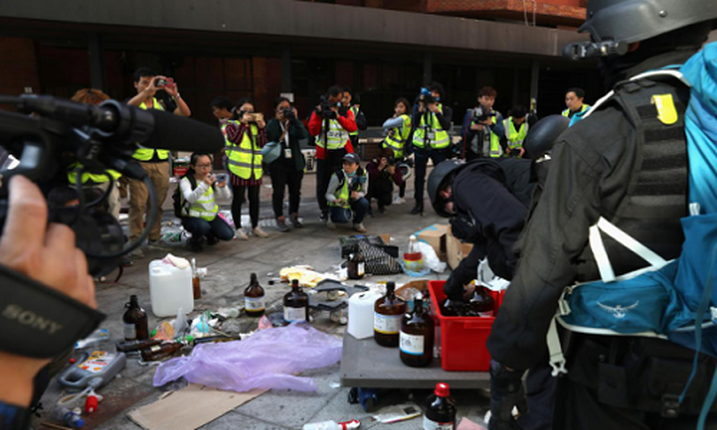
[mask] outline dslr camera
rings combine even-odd
[[[156,78],[154,83],[155,87],[157,87],[159,88],[167,86],[167,85],[171,82],[166,79],[162,78]]]
[[[493,111],[489,112],[484,112],[481,106],[478,108],[474,109],[473,122],[476,123],[484,122],[494,117],[496,117],[496,112]]]
[[[337,115],[331,108],[336,107],[339,109],[339,115],[345,116],[347,109],[342,105],[340,101],[333,103],[330,102],[326,96],[322,96],[320,100],[321,110],[321,115],[323,119],[336,119]]]
[[[291,121],[296,120],[296,117],[292,108],[287,108],[282,111],[282,114],[284,118]]]

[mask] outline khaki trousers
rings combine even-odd
[[[156,222],[150,227],[149,240],[154,241],[159,239],[161,231],[162,212],[161,207],[166,197],[169,186],[169,161],[156,163],[138,162],[147,173],[157,192],[158,202],[149,202],[149,192],[147,186],[141,181],[133,179],[129,179],[129,213],[130,229],[131,235],[130,239],[134,240],[139,237],[144,229],[144,218],[146,213],[147,221],[149,217],[149,211],[152,204],[158,204],[159,212]]]

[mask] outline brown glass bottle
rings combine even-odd
[[[265,292],[263,288],[259,283],[256,274],[252,273],[250,277],[250,285],[244,290],[245,304],[245,311],[247,316],[256,317],[262,316],[265,312]]]
[[[136,295],[131,295],[130,300],[125,306],[127,309],[123,316],[124,336],[126,341],[139,340],[145,340],[149,338],[148,321],[146,312],[138,305],[138,299]]]
[[[149,339],[147,340],[138,340],[121,342],[116,345],[117,351],[126,353],[130,352],[137,351],[161,344],[163,342],[160,340]]]
[[[292,280],[292,290],[284,296],[283,300],[284,312],[284,318],[288,323],[299,322],[307,322],[309,319],[308,311],[309,307],[309,298],[307,294],[303,292],[299,284],[298,280]]]
[[[455,400],[450,395],[450,389],[447,383],[438,383],[433,394],[428,397],[424,404],[423,430],[446,429],[453,429],[457,427],[456,418],[456,414],[457,410]]]
[[[461,308],[461,303],[452,301],[447,298],[441,302],[439,306],[441,315],[445,317],[450,317],[459,316]]]
[[[405,365],[415,367],[423,367],[429,365],[433,359],[434,337],[434,321],[425,309],[423,305],[423,297],[419,293],[414,299],[414,303],[413,310],[405,314],[402,319],[399,337],[399,347],[401,360]]]
[[[347,275],[349,279],[355,279],[353,280],[363,279],[365,272],[365,262],[364,258],[358,250],[356,253],[351,255],[347,265]]]
[[[143,361],[155,361],[167,357],[171,355],[182,348],[185,344],[178,342],[174,343],[167,343],[160,345],[156,345],[141,351],[141,356]]]
[[[377,344],[387,347],[397,347],[399,343],[399,335],[402,317],[406,310],[406,305],[405,301],[395,295],[395,282],[387,282],[385,295],[377,300],[374,305],[374,338]]]
[[[201,285],[200,280],[197,273],[196,264],[196,259],[192,258],[191,263],[192,267],[193,281],[193,292],[194,300],[197,300],[201,298]]]
[[[477,286],[475,292],[469,303],[469,310],[467,316],[488,317],[493,317],[494,315],[495,301],[484,288]]]

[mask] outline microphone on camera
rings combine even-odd
[[[224,137],[219,129],[195,120],[154,109],[145,110],[109,99],[98,106],[74,102],[48,96],[22,95],[17,106],[19,111],[27,113],[33,112],[42,116],[65,122],[69,125],[77,127],[90,127],[101,136],[125,144],[139,143],[143,146],[150,148],[211,153],[220,151],[225,145]]]

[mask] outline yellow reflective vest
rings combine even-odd
[[[358,118],[359,108],[354,107],[356,106],[352,106],[348,109],[354,114],[354,118],[355,120]],[[351,136],[358,136],[359,132],[357,127],[357,130],[348,134]]]
[[[512,120],[512,116],[503,121],[503,125],[505,130],[505,134],[507,141],[508,147],[511,149],[522,147],[524,141],[527,135],[529,127],[527,121],[527,120],[522,123],[519,130],[515,130],[515,125]]]
[[[450,144],[450,137],[447,131],[443,129],[435,113],[429,111],[427,116],[425,113],[420,113],[420,121],[415,130],[413,136],[413,145],[419,148],[426,148],[426,141],[431,149],[442,149],[447,148]],[[438,108],[441,113],[443,113],[442,104],[438,103]],[[426,117],[428,117],[428,124],[426,124]]]
[[[410,115],[404,114],[400,116],[403,120],[403,126],[391,129],[384,142],[383,147],[390,147],[394,152],[395,158],[403,158],[404,146],[409,137],[411,129],[411,120]]]
[[[215,219],[218,213],[219,209],[218,205],[217,205],[213,186],[209,186],[202,196],[196,201],[189,206],[186,210],[186,214],[190,217],[202,219],[209,222]],[[183,195],[180,189],[181,202],[186,202]],[[188,181],[191,187],[191,181],[186,177],[181,180],[184,181]]]
[[[257,137],[259,133],[258,127],[254,124],[250,124],[249,132],[245,132],[239,146],[227,140],[227,146],[226,151],[229,171],[236,176],[243,179],[251,179],[253,173],[254,179],[259,180],[262,176],[262,158],[261,149],[257,143]]]
[[[137,149],[133,155],[134,158],[140,161],[149,161],[153,159],[156,151],[157,157],[161,160],[168,160],[169,156],[169,150],[147,148],[141,147]],[[159,103],[156,98],[153,98],[153,109],[164,111],[164,108]],[[139,106],[142,109],[147,110],[148,108],[144,102]]]
[[[346,209],[348,209],[351,207],[349,202],[350,200],[350,191],[349,186],[352,179],[357,177],[359,178],[364,177],[364,182],[357,191],[361,191],[365,192],[364,185],[366,182],[366,172],[367,171],[363,170],[363,175],[357,176],[359,175],[349,178],[347,176],[342,169],[334,174],[343,176],[343,184],[336,190],[334,194],[337,200],[333,202],[328,202],[328,206],[339,207]],[[341,200],[345,203],[343,204],[339,204],[335,202]]]
[[[324,130],[326,120],[322,120],[322,128],[320,133],[316,137],[316,146],[322,148],[327,149],[324,141],[324,133],[326,137],[328,141],[328,150],[335,150],[344,148],[349,138],[349,132],[343,128],[337,119],[329,119],[329,130],[325,133]]]
[[[586,111],[590,108],[590,105],[584,104],[583,103],[581,110],[578,112],[576,113],[582,113]],[[566,110],[562,111],[562,116],[566,117],[570,117],[570,109],[564,109]]]
[[[109,181],[109,179],[106,175],[102,174],[98,174],[86,172],[81,176],[81,183],[84,184],[89,181],[91,181],[96,184],[101,184]],[[68,171],[68,182],[71,184],[75,184],[76,179],[77,175],[82,167],[81,163],[76,162],[69,166]],[[115,182],[122,176],[119,172],[107,168],[106,173],[110,175]]]

